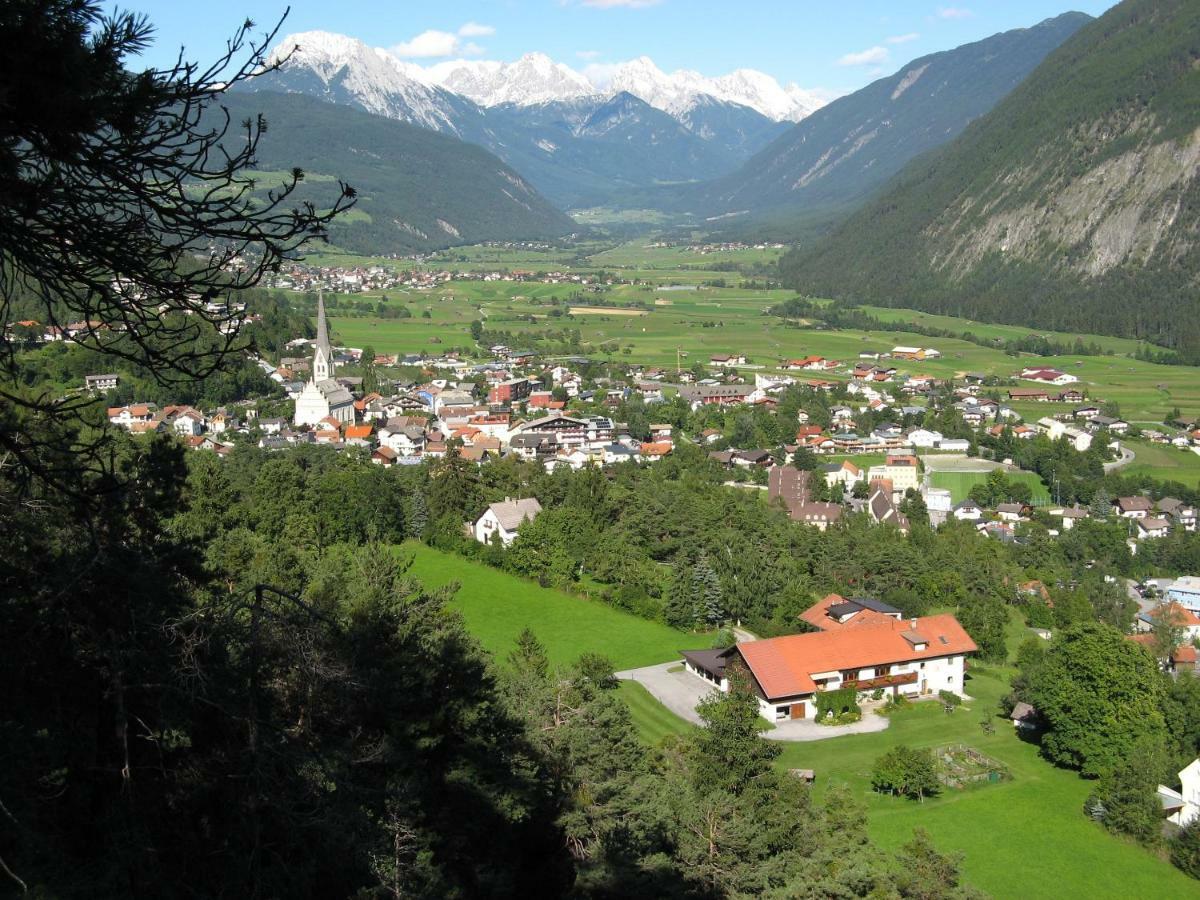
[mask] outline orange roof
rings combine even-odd
[[[1175,602],[1167,604],[1161,604],[1150,611],[1149,616],[1158,619],[1164,612],[1169,611],[1171,624],[1180,627],[1191,627],[1200,626],[1200,618],[1196,614]]]
[[[373,426],[369,424],[361,425],[347,425],[344,436],[348,439],[365,439],[370,437],[373,432]]]
[[[978,648],[952,614],[941,614],[914,620],[895,620],[863,627],[787,636],[737,644],[736,648],[768,700],[815,692],[814,674],[941,657],[972,652]],[[906,636],[922,639],[924,650],[917,650]]]
[[[1171,657],[1172,661],[1176,663],[1188,663],[1195,664],[1197,660],[1197,651],[1195,647],[1187,644],[1178,647],[1172,652]]]
[[[673,443],[668,441],[665,442],[641,443],[640,448],[641,454],[647,456],[664,456],[670,453],[673,449]]]
[[[845,622],[840,622],[828,615],[828,611],[831,606],[846,602],[845,598],[833,592],[799,615],[802,620],[823,631],[834,631],[853,626],[877,625],[895,621],[894,617],[869,609],[863,609]]]

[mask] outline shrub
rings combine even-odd
[[[842,688],[842,689],[819,692],[815,694],[815,698],[817,710],[815,720],[821,722],[827,718],[832,718],[836,724],[837,719],[847,713],[855,713],[859,716],[854,721],[861,717],[861,711],[857,703],[857,691],[853,688]]]
[[[1194,878],[1200,878],[1200,819],[1196,819],[1183,828],[1170,840],[1170,858],[1172,863],[1182,871]]]
[[[939,690],[939,698],[946,707],[952,710],[962,704],[962,697],[951,691],[945,690]]]

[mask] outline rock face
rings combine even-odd
[[[787,256],[783,264],[788,281],[804,291],[1034,326],[1140,337],[1173,347],[1191,358],[1200,358],[1197,298],[1200,291],[1200,27],[1200,5],[1191,0],[1126,0],[1066,41],[1013,93],[943,150],[909,166],[888,189],[821,242]]]

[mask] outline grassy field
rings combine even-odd
[[[413,556],[412,574],[431,588],[456,580],[460,586],[451,604],[462,613],[469,629],[491,653],[501,660],[510,652],[521,629],[530,626],[545,645],[552,663],[563,665],[574,663],[585,650],[609,656],[617,670],[654,664],[677,658],[679,648],[693,644],[695,637],[615,609],[598,601],[591,601],[546,588],[477,563],[415,543],[407,543],[403,550]]]
[[[988,477],[988,473],[976,472],[943,472],[930,473],[930,482],[933,487],[951,490],[952,503],[956,504],[968,498],[971,489],[977,484],[985,483]],[[1032,487],[1033,505],[1048,505],[1051,500],[1049,491],[1039,476],[1031,472],[1011,472],[1006,474],[1010,480],[1028,483]]]
[[[1178,481],[1193,487],[1200,486],[1200,456],[1190,450],[1181,450],[1169,445],[1151,444],[1142,440],[1130,440],[1123,443],[1135,453],[1135,461],[1119,471],[1131,475],[1149,475],[1157,479]]]

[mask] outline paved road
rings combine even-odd
[[[1125,466],[1134,461],[1136,457],[1135,453],[1123,445],[1121,448],[1121,459],[1103,464],[1103,469],[1106,474]]]
[[[615,673],[619,679],[638,681],[660,702],[678,716],[696,725],[703,724],[694,709],[700,700],[715,691],[716,687],[681,668],[679,663],[673,662]],[[778,741],[801,742],[820,740],[850,734],[878,732],[887,729],[890,723],[886,717],[867,712],[859,722],[843,726],[823,726],[809,720],[788,720],[777,723],[775,728],[762,734],[768,739]]]

